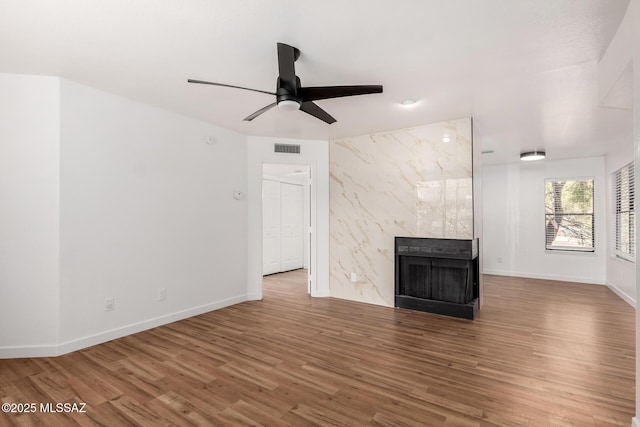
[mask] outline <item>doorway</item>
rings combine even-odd
[[[307,294],[311,293],[311,271],[310,267],[311,251],[312,215],[310,191],[311,183],[311,166],[302,164],[287,164],[265,163],[262,168],[262,263],[263,289],[266,283],[272,283],[275,276],[287,272],[303,270],[295,274],[286,277],[295,277],[305,282],[297,283],[291,283],[291,286],[306,285]]]
[[[330,297],[329,276],[329,162],[329,140],[302,140],[252,136],[247,138],[247,163],[248,167],[247,198],[247,300],[262,300],[262,265],[263,261],[262,252],[262,186],[263,164],[289,164],[309,166],[310,180],[311,231],[309,265],[310,293],[312,297]],[[278,146],[284,143],[300,146],[300,153],[282,153],[277,151]]]

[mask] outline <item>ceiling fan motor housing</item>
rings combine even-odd
[[[279,104],[283,101],[292,101],[301,104],[303,100],[297,96],[297,88],[301,86],[300,80],[296,75],[296,87],[292,87],[284,81],[279,77],[277,79],[277,83],[276,96],[277,104]]]

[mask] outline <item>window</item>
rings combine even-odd
[[[567,180],[545,180],[545,227],[546,249],[551,250],[585,251],[594,252],[594,179]]]
[[[635,221],[634,180],[634,164],[630,163],[614,173],[615,215],[615,244],[614,251],[615,255],[631,261],[635,261]]]

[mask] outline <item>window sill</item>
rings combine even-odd
[[[596,253],[595,249],[593,250],[584,250],[557,248],[559,249],[551,249],[545,248],[545,252],[547,253],[564,254],[575,254],[592,255],[596,255]]]
[[[611,258],[621,261],[631,264],[635,264],[635,259],[630,259],[624,256],[622,256],[618,254],[613,254],[612,253]]]

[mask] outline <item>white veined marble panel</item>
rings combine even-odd
[[[332,296],[389,306],[394,306],[394,236],[470,239],[473,232],[471,118],[467,118],[430,125],[332,141],[330,145],[330,251],[331,255],[330,276]],[[350,273],[357,273],[357,282],[351,281]],[[442,142],[445,135],[449,136],[451,142]]]

